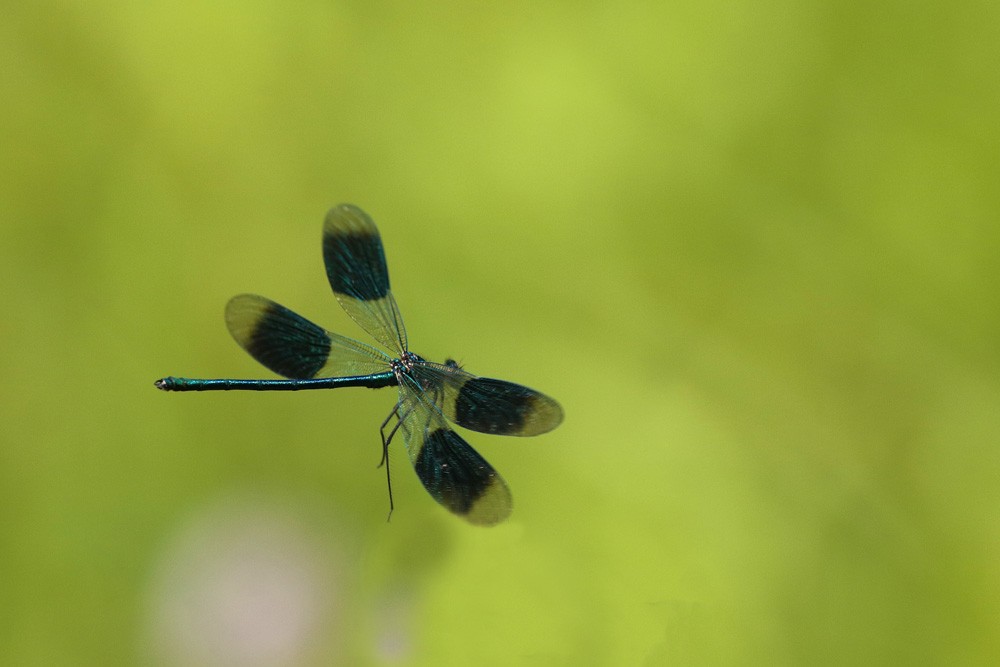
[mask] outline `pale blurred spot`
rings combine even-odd
[[[299,516],[279,506],[238,500],[230,500],[207,508],[182,527],[166,547],[152,574],[149,598],[148,647],[156,664],[191,666],[292,666],[337,663],[343,649],[343,593],[345,577],[341,555],[323,536],[303,522]]]
[[[390,664],[400,663],[411,657],[411,648],[409,625],[413,610],[413,606],[410,596],[401,590],[397,590],[382,599],[375,608],[375,655],[380,661]]]

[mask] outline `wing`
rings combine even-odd
[[[510,491],[502,477],[463,439],[448,426],[429,393],[424,392],[410,377],[404,376],[404,382],[400,386],[400,401],[399,411],[404,439],[409,456],[419,479],[434,499],[448,510],[475,525],[490,526],[505,520],[511,512],[512,502]]]
[[[484,433],[519,436],[533,436],[548,432],[557,427],[563,419],[562,407],[551,397],[524,386],[506,381],[475,376],[463,370],[454,361],[443,364],[423,362],[414,366],[413,375],[424,386],[443,387],[443,395],[440,404],[442,412],[447,418],[460,426]]]
[[[295,379],[363,375],[388,371],[391,358],[375,348],[343,336],[329,332],[279,304],[258,295],[244,294],[233,297],[227,305],[225,315],[227,326],[235,341],[260,363],[278,374]]]
[[[385,347],[400,354],[408,349],[404,324],[391,292],[386,262],[380,236],[372,219],[359,208],[348,204],[341,204],[331,209],[326,216],[323,233],[323,253],[328,278],[339,304],[355,322]]]

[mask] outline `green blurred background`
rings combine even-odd
[[[1000,661],[1000,392],[998,230],[1000,13],[995,3],[631,3],[99,2],[8,2],[0,28],[2,289],[0,420],[0,663],[15,665],[350,665],[985,664]],[[476,529],[442,511],[420,487],[400,446],[393,451],[396,511],[389,523],[377,428],[395,400],[393,390],[257,394],[162,394],[151,385],[158,376],[273,377],[229,339],[221,313],[231,295],[247,291],[267,295],[333,330],[365,338],[338,308],[323,273],[319,240],[324,211],[342,200],[359,204],[379,223],[413,350],[434,360],[454,356],[474,372],[535,386],[561,401],[567,420],[552,434],[526,440],[470,434],[468,440],[506,476],[516,498],[513,518],[494,529]]]

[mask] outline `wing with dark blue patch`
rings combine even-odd
[[[232,298],[227,305],[225,316],[228,329],[235,340],[256,360],[274,372],[292,379],[307,379],[317,377],[341,377],[383,372],[389,369],[390,358],[375,348],[346,337],[329,332],[292,311],[262,296],[243,294]]]
[[[413,374],[423,386],[441,388],[440,409],[447,418],[460,426],[484,433],[517,436],[533,436],[548,432],[557,427],[563,419],[562,407],[551,397],[519,384],[497,379],[478,377],[466,372],[453,362],[442,364],[423,362],[414,368]]]
[[[360,209],[350,204],[341,204],[331,209],[326,216],[323,233],[323,253],[328,279],[339,303],[352,319],[385,347],[400,354],[407,349],[406,331],[400,314],[391,292],[387,267],[380,235],[372,219]]]
[[[505,520],[512,510],[512,498],[506,483],[496,470],[450,427],[434,404],[434,393],[425,391],[414,383],[412,378],[406,377],[400,387],[401,402],[399,412],[404,439],[409,456],[419,479],[433,498],[448,510],[475,525],[490,526]]]

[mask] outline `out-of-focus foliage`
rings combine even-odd
[[[1000,659],[996,621],[1000,612],[1000,359],[999,18],[994,4],[680,3],[363,3],[15,2],[0,23],[0,205],[2,290],[0,420],[0,654],[5,664],[348,665],[989,664]],[[319,241],[324,211],[341,200],[359,204],[378,221],[413,350],[431,359],[457,358],[473,372],[535,386],[563,402],[567,421],[552,434],[526,440],[470,434],[468,440],[506,476],[516,499],[512,520],[491,530],[473,528],[443,512],[419,486],[401,449],[392,451],[397,510],[389,524],[377,429],[394,402],[394,391],[166,395],[151,386],[159,376],[271,377],[227,337],[221,311],[231,294],[260,291],[331,329],[365,337],[338,309],[323,273]]]

